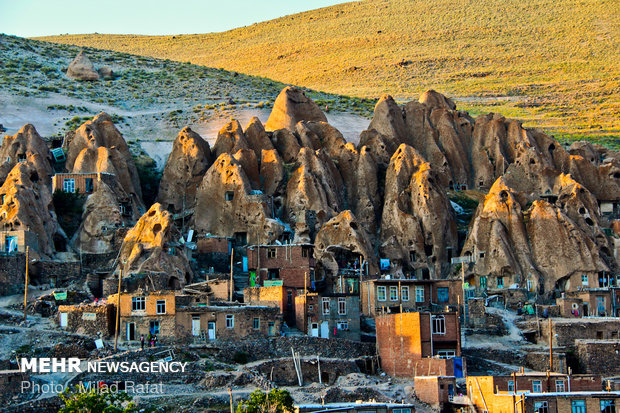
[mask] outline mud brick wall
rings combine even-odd
[[[612,318],[608,319],[575,319],[563,321],[562,319],[553,319],[552,322],[553,345],[571,348],[575,347],[575,340],[581,339],[598,340],[618,339],[620,332],[620,320]],[[540,324],[542,332],[540,343],[548,343],[548,320],[541,320]],[[536,328],[535,321],[532,327]]]
[[[579,373],[598,374],[603,374],[606,376],[620,375],[620,340],[576,340],[575,343],[579,367]]]
[[[23,293],[24,289],[25,259],[25,254],[21,253],[16,253],[9,255],[0,255],[0,296],[5,295],[9,295]]]
[[[111,267],[119,251],[115,251],[113,252],[101,254],[85,253],[81,253],[82,266],[82,270],[86,273],[93,273],[112,269]]]
[[[452,384],[454,390],[456,393],[456,382],[454,378],[434,377],[416,377],[414,380],[414,388],[415,394],[421,401],[435,406],[441,403],[447,403],[449,400],[448,384]]]
[[[549,369],[549,351],[544,352],[530,352],[525,355],[525,367],[537,371],[545,371]],[[566,374],[568,371],[568,364],[566,358],[566,354],[562,352],[554,351],[553,356],[553,372]]]
[[[319,376],[318,372],[320,361],[321,379],[323,384],[333,385],[339,377],[352,373],[359,373],[360,369],[354,360],[324,360],[313,358],[301,360],[301,367],[303,380],[304,384],[312,383],[319,383]],[[292,385],[298,385],[298,380],[292,357],[287,358],[272,360],[266,362],[255,367],[260,372],[279,386]]]
[[[56,286],[63,286],[79,279],[81,275],[81,267],[79,261],[48,261],[40,260],[35,265],[38,283],[49,283],[53,281]]]
[[[114,334],[115,322],[114,316],[116,312],[113,304],[107,304],[105,305],[80,305],[70,306],[62,305],[58,307],[58,313],[56,317],[56,322],[60,325],[60,313],[67,313],[67,330],[73,332],[93,336],[98,336],[100,332],[103,338]],[[86,319],[82,318],[85,313],[91,314],[95,314],[95,320]]]

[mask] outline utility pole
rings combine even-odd
[[[230,276],[229,301],[232,302],[233,300],[234,283],[233,274],[233,263],[234,253],[234,249],[231,248],[230,270]]]
[[[550,317],[548,320],[549,340],[549,371],[553,373],[553,348],[552,341],[553,337],[552,330],[552,322]]]
[[[119,333],[120,313],[121,312],[120,305],[121,288],[122,272],[122,264],[119,271],[118,285],[117,306],[115,328],[115,339],[114,350],[116,353],[117,349],[118,337]]]
[[[234,413],[234,407],[233,400],[232,389],[230,388],[228,388],[228,392],[230,397],[230,412],[233,413]]]
[[[27,320],[27,299],[28,291],[29,259],[29,246],[27,246],[26,249],[26,258],[25,279],[25,283],[24,304],[24,324]]]

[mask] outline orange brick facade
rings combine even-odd
[[[315,262],[313,255],[313,245],[287,245],[251,246],[247,248],[248,268],[251,274],[255,273],[255,281],[256,285],[264,285],[265,281],[281,281],[285,287],[303,288],[307,285],[310,289],[315,276],[314,270]]]

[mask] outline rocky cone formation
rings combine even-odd
[[[85,52],[81,51],[79,53],[70,64],[68,68],[66,73],[69,78],[76,80],[81,80],[90,81],[99,79],[99,73],[95,70],[94,66],[88,57],[83,53]]]
[[[169,156],[162,175],[157,201],[170,211],[176,213],[193,208],[195,204],[196,190],[211,163],[211,151],[208,143],[187,126],[178,135],[173,144],[172,151]]]
[[[71,173],[95,173],[99,172],[113,174],[119,182],[124,191],[131,199],[133,211],[143,211],[144,207],[138,174],[132,155],[124,139],[107,114],[102,112],[89,121],[85,122],[76,130],[67,134],[63,143],[63,149],[66,155],[65,167]]]
[[[272,218],[269,200],[262,192],[253,190],[249,179],[240,163],[234,157],[227,153],[222,153],[205,174],[196,194],[196,204],[195,223],[197,231],[223,236],[233,236],[237,234],[243,234],[249,244],[274,242],[282,233],[284,229],[283,224]]]
[[[55,252],[55,242],[64,247],[67,243],[66,236],[58,224],[53,208],[51,193],[47,185],[40,177],[36,167],[28,161],[19,163],[13,168],[0,188],[0,198],[2,202],[0,206],[0,225],[3,231],[18,231],[22,230],[32,232],[36,239],[29,238],[29,242],[33,241],[39,245],[35,250],[42,254],[49,257],[53,256]],[[33,251],[34,257],[37,252]]]
[[[381,223],[381,250],[385,257],[399,261],[404,268],[418,269],[430,268],[432,278],[440,278],[449,274],[449,250],[455,257],[457,253],[457,238],[455,218],[451,204],[428,163],[410,146],[402,144],[393,155],[387,171],[385,183],[385,198]]]
[[[50,151],[46,144],[37,132],[34,126],[30,124],[26,124],[13,136],[5,136],[0,147],[0,158],[3,162],[0,165],[0,183],[3,183],[11,170],[21,161],[26,161],[32,165],[36,170],[40,180],[46,183],[51,183],[51,177],[54,173],[52,166],[53,159]]]
[[[302,90],[290,86],[283,89],[276,99],[271,113],[265,126],[266,130],[273,131],[280,129],[288,129],[293,131],[297,123],[303,120],[310,121],[318,121],[327,122],[327,118],[315,102],[308,98]]]
[[[123,270],[123,277],[131,274],[148,272],[163,273],[169,275],[169,286],[182,286],[192,281],[193,274],[183,246],[179,245],[180,233],[175,226],[170,213],[162,208],[160,204],[156,203],[141,217],[133,228],[126,233],[118,260],[119,269]]]

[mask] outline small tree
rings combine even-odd
[[[259,390],[257,390],[251,393],[249,400],[241,403],[237,406],[237,413],[280,413],[293,412],[293,400],[290,394],[287,390],[273,389],[267,394]]]
[[[138,411],[132,401],[132,397],[125,392],[114,392],[91,389],[89,391],[85,391],[77,385],[72,391],[67,388],[60,396],[66,405],[57,412],[59,413],[133,413]]]

